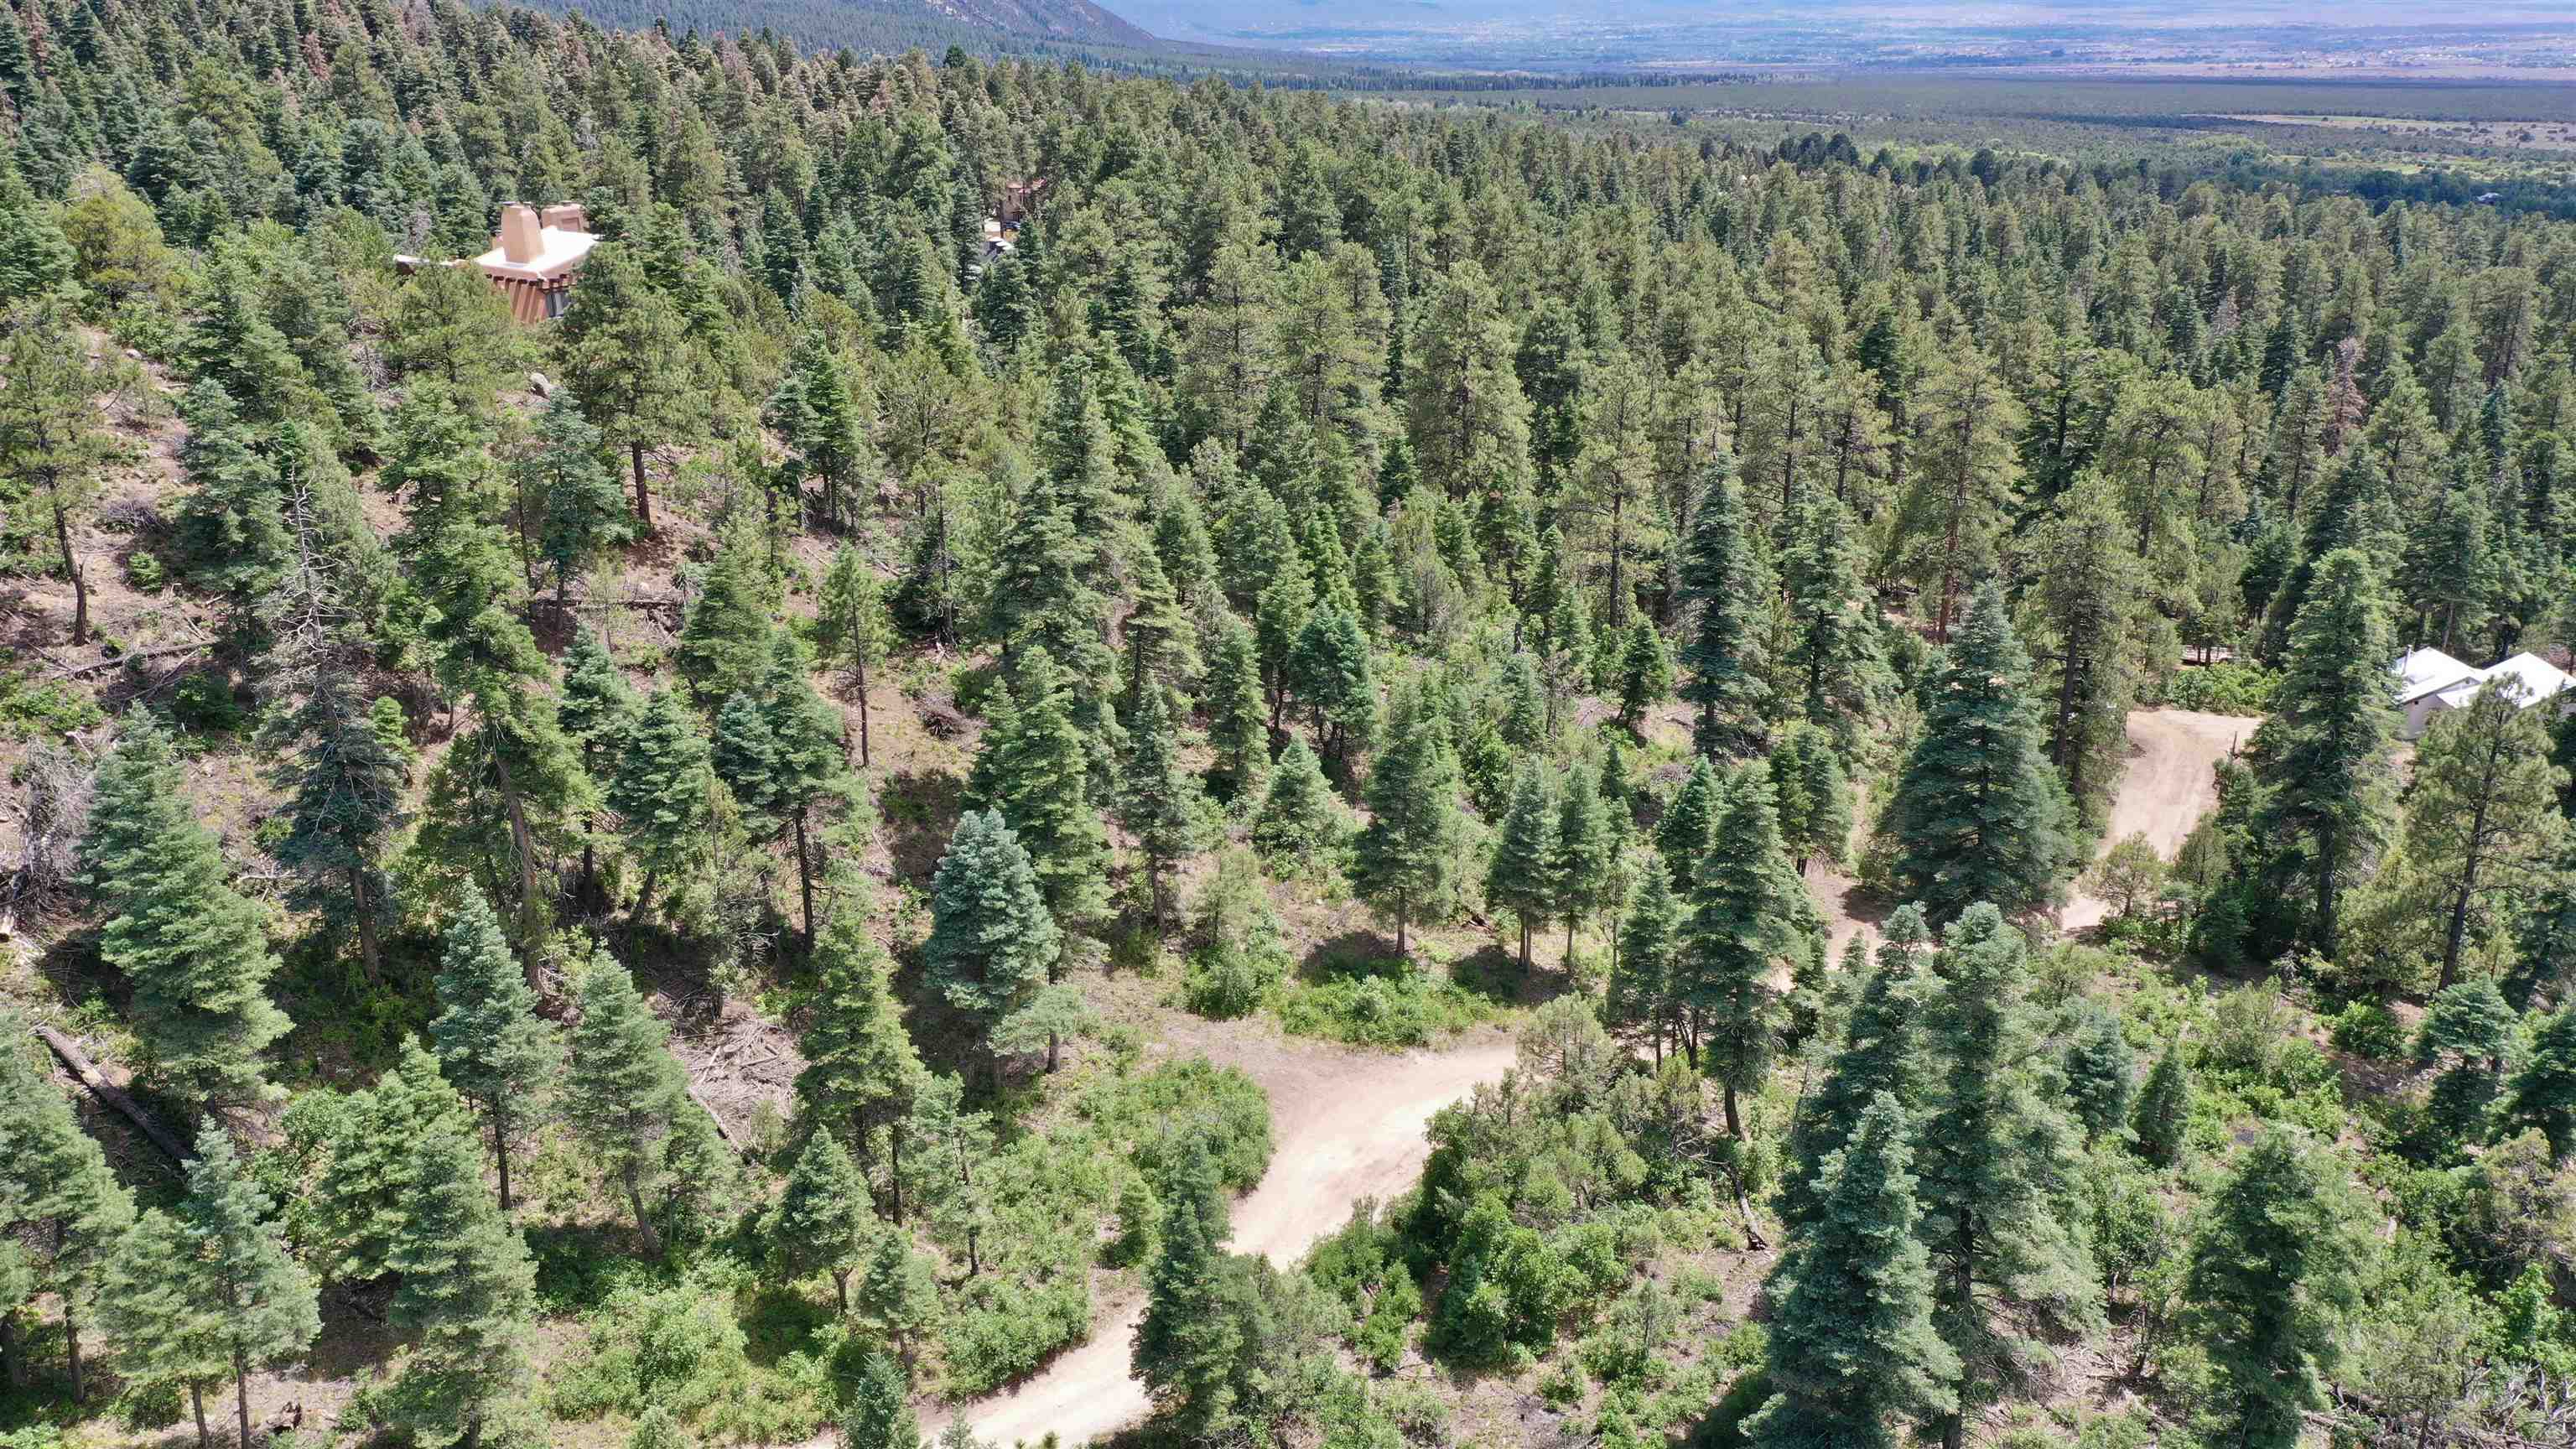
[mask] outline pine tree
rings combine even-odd
[[[813,831],[817,809],[837,800],[849,803],[854,790],[845,769],[840,716],[810,687],[802,654],[793,636],[782,631],[772,641],[770,660],[755,689],[735,694],[719,712],[711,764],[739,801],[774,835],[783,831],[790,837],[796,861],[803,936],[809,949],[814,938]]]
[[[2215,1372],[2215,1401],[2208,1406],[2223,1438],[2247,1449],[2293,1449],[2304,1437],[2306,1411],[2326,1405],[2325,1386],[2342,1361],[2344,1315],[2360,1306],[2366,1245],[2327,1159],[2276,1125],[2249,1147],[2205,1210],[2192,1246],[2183,1287],[2190,1317]]]
[[[1677,884],[1687,893],[1713,840],[1720,803],[1719,778],[1707,755],[1695,757],[1689,772],[1655,826],[1655,841],[1659,854],[1669,866]]]
[[[217,837],[194,820],[170,737],[148,713],[137,709],[126,716],[117,745],[101,764],[79,865],[105,916],[100,953],[134,984],[131,1019],[152,1062],[173,1094],[199,1108],[250,1104],[270,1097],[259,1054],[291,1025],[266,996],[266,981],[276,964],[267,947],[263,911],[230,887]]]
[[[1173,706],[1163,685],[1148,687],[1131,723],[1121,819],[1146,857],[1152,915],[1158,926],[1170,917],[1168,879],[1174,865],[1204,847],[1209,833],[1204,802],[1195,777],[1181,767]]]
[[[2036,598],[2048,665],[2038,684],[2048,696],[2047,748],[2072,803],[2094,825],[2106,816],[2113,787],[2127,759],[2126,714],[2136,700],[2141,645],[2164,649],[2148,625],[2157,618],[2140,557],[2127,546],[2126,528],[2108,484],[2091,471],[2078,477],[2042,536]]]
[[[1061,950],[1058,929],[1045,904],[1033,866],[1008,822],[995,809],[968,813],[959,822],[932,882],[933,928],[922,950],[929,981],[952,1006],[973,1018],[988,1032],[1029,1000],[1047,981]]]
[[[871,767],[869,688],[869,670],[885,661],[893,640],[879,582],[873,568],[853,546],[844,545],[836,552],[819,592],[814,634],[820,666],[843,671],[847,678],[846,693],[859,704],[860,767]]]
[[[1773,1396],[1746,1425],[1747,1442],[1762,1449],[1896,1449],[1912,1440],[1909,1428],[1926,1427],[1956,1410],[1959,1358],[1934,1330],[1932,1268],[1920,1238],[1907,1115],[1896,1097],[1882,1090],[1866,1105],[1847,1143],[1824,1158],[1816,1186],[1817,1214],[1781,1261],[1768,1290],[1776,1306],[1765,1348]]]
[[[44,305],[15,316],[0,364],[11,385],[0,391],[0,483],[10,484],[13,501],[44,520],[56,543],[60,566],[75,595],[71,644],[77,647],[89,643],[89,583],[85,566],[74,547],[73,532],[98,498],[100,472],[120,451],[100,427],[94,399],[107,385],[58,306]]]
[[[1814,912],[1781,849],[1768,777],[1749,766],[1726,783],[1724,809],[1690,895],[1691,909],[1681,960],[1694,1061],[1719,1081],[1728,1134],[1739,1139],[1745,1136],[1739,1098],[1757,1087],[1779,1047],[1780,1000],[1770,980],[1778,962],[1804,947],[1802,926]]]
[[[2389,751],[2396,721],[2385,670],[2391,652],[2384,600],[2373,565],[2357,550],[2342,549],[2320,560],[2313,590],[2291,631],[2288,656],[2272,713],[2255,734],[2252,749],[2264,795],[2255,819],[2255,837],[2279,852],[2275,872],[2306,887],[2307,937],[2330,959],[2336,950],[2343,889],[2368,869],[2388,832],[2393,812]]]
[[[999,812],[1032,862],[1048,906],[1061,926],[1071,930],[1106,913],[1108,838],[1090,794],[1090,761],[1083,734],[1076,724],[1074,683],[1043,646],[1032,645],[1020,654],[1015,679],[996,691],[990,710],[992,722],[981,743],[967,790],[972,807]]]
[[[1285,672],[1290,690],[1312,711],[1317,740],[1338,762],[1346,761],[1353,746],[1366,748],[1376,735],[1377,695],[1371,672],[1369,645],[1355,615],[1330,602],[1310,613],[1292,645]]]
[[[633,525],[602,432],[591,425],[571,392],[555,394],[538,419],[530,449],[513,464],[512,475],[526,507],[535,519],[534,553],[553,572],[557,606],[569,607],[571,587],[604,553],[630,540]]]
[[[861,1355],[856,1380],[849,1392],[849,1404],[842,1421],[843,1441],[849,1449],[920,1449],[921,1438],[900,1365],[883,1353],[867,1352]]]
[[[634,907],[635,917],[642,920],[650,909],[658,883],[667,875],[677,877],[706,851],[711,818],[711,795],[716,785],[709,746],[677,695],[668,689],[654,691],[623,736],[623,748],[607,790],[607,801],[621,818],[628,849],[646,870]]]
[[[1847,761],[1858,755],[1866,722],[1880,718],[1891,682],[1855,560],[1852,517],[1837,500],[1810,487],[1797,489],[1785,523],[1779,570],[1786,644],[1780,652],[1784,712],[1830,731]]]
[[[876,1233],[858,1293],[859,1310],[897,1343],[898,1351],[909,1361],[912,1337],[928,1324],[938,1307],[937,1286],[930,1260],[912,1249],[909,1238],[899,1230]]]
[[[1590,773],[1573,770],[1560,797],[1556,835],[1557,911],[1567,923],[1566,966],[1571,972],[1576,928],[1581,919],[1616,906],[1617,871],[1626,833],[1617,829]]]
[[[102,1324],[115,1345],[118,1370],[131,1391],[185,1390],[195,1421],[199,1449],[213,1449],[204,1403],[206,1389],[220,1384],[231,1368],[221,1305],[203,1292],[199,1273],[173,1271],[192,1260],[197,1244],[172,1214],[150,1209],[119,1239],[109,1263],[100,1302]]]
[[[697,1110],[685,1097],[685,1074],[666,1046],[670,1029],[656,1018],[626,971],[604,952],[598,952],[584,970],[579,983],[580,1018],[569,1034],[570,1060],[565,1084],[564,1115],[594,1163],[617,1183],[627,1198],[646,1259],[661,1257],[661,1239],[645,1206],[645,1187],[659,1160],[658,1150],[680,1113]]]
[[[1794,1235],[1823,1210],[1821,1197],[1826,1160],[1850,1141],[1870,1103],[1882,1097],[1918,1112],[1925,1107],[1932,1065],[1925,1050],[1923,1016],[1933,989],[1923,969],[1931,937],[1919,907],[1908,903],[1889,916],[1875,965],[1856,983],[1854,1001],[1842,1037],[1811,1097],[1801,1104],[1789,1134],[1777,1213]]]
[[[491,1137],[499,1182],[498,1206],[505,1215],[512,1207],[510,1168],[512,1144],[542,1119],[544,1098],[560,1068],[563,1050],[552,1028],[536,1014],[538,1001],[505,943],[498,920],[479,891],[468,885],[445,928],[442,969],[435,982],[442,1012],[430,1027],[446,1080],[481,1113]]]
[[[2043,909],[2056,899],[2076,855],[2064,790],[2046,763],[2039,726],[2026,693],[2030,661],[2011,628],[2000,589],[1990,580],[1978,589],[1960,636],[1932,687],[1922,734],[1905,763],[1888,808],[1887,827],[1899,845],[1894,874],[1903,893],[1921,902],[1935,925],[1955,919],[1973,903],[1985,902],[2014,917]]]
[[[0,298],[36,299],[65,294],[71,285],[76,258],[52,210],[41,203],[13,166],[0,165]],[[7,23],[14,34],[14,16]]]
[[[2526,1056],[2508,1084],[2499,1119],[2507,1132],[2539,1129],[2548,1139],[2554,1160],[2563,1161],[2576,1152],[2576,1007],[2550,1014],[2539,1023]]]
[[[2169,1044],[2152,1069],[2138,1095],[2131,1124],[2139,1154],[2157,1166],[2173,1166],[2181,1160],[2192,1107],[2192,1091],[2189,1069],[2179,1039]]]
[[[713,707],[738,692],[755,687],[770,660],[777,591],[765,541],[747,518],[726,525],[697,597],[690,603],[673,660],[700,705]]]
[[[790,450],[787,466],[791,489],[801,495],[801,480],[813,477],[821,482],[821,515],[827,526],[838,527],[848,516],[849,498],[873,457],[866,430],[869,419],[863,383],[853,378],[849,358],[819,332],[809,332],[797,342],[786,375],[769,404],[770,421]]]
[[[1272,862],[1287,862],[1300,872],[1312,873],[1330,863],[1348,837],[1347,812],[1325,779],[1319,758],[1300,740],[1293,738],[1280,758],[1253,819],[1250,835],[1253,845]]]
[[[178,1214],[186,1251],[180,1260],[163,1268],[183,1278],[201,1310],[214,1317],[211,1344],[218,1347],[234,1382],[239,1443],[250,1443],[249,1373],[300,1354],[320,1333],[317,1289],[311,1277],[291,1257],[268,1220],[272,1204],[236,1155],[228,1132],[211,1123],[201,1133],[187,1171],[187,1196]]]
[[[1377,760],[1368,780],[1366,799],[1373,817],[1358,839],[1354,885],[1362,897],[1395,921],[1398,953],[1408,950],[1407,928],[1418,913],[1441,908],[1456,886],[1461,819],[1457,810],[1458,768],[1443,720],[1418,688],[1409,688],[1398,700],[1387,731],[1392,742]]]
[[[2117,1013],[2104,1008],[2084,1011],[2064,1049],[2062,1067],[2070,1106],[2089,1143],[2125,1125],[2137,1091],[2136,1064]]]
[[[2099,1280],[2066,1212],[2075,1169],[2077,1134],[2049,1093],[2036,1009],[2030,1002],[2024,939],[1991,904],[1980,903],[1949,927],[1934,966],[1943,983],[1927,1015],[1925,1039],[1941,1065],[1918,1144],[1926,1236],[1939,1278],[1936,1323],[1962,1364],[1961,1407],[1944,1422],[1947,1449],[1960,1445],[1964,1414],[1980,1397],[1999,1393],[2016,1369],[2015,1343],[2002,1324],[2007,1311],[2078,1332],[2099,1325]]]
[[[1702,470],[1698,498],[1679,568],[1684,600],[1697,611],[1678,660],[1685,674],[1678,693],[1695,707],[1693,743],[1699,754],[1731,758],[1753,756],[1763,748],[1772,701],[1765,644],[1772,628],[1767,603],[1773,593],[1731,454],[1720,452]]]
[[[502,1216],[482,1183],[479,1150],[461,1113],[436,1116],[429,1130],[408,1144],[416,1163],[415,1183],[393,1246],[392,1265],[402,1276],[388,1319],[414,1339],[414,1349],[391,1388],[392,1418],[417,1444],[477,1449],[483,1438],[535,1386],[527,1345],[535,1307],[534,1266],[520,1235]]]
[[[883,1175],[893,1192],[893,1218],[901,1222],[901,1128],[925,1073],[891,988],[892,963],[868,931],[862,914],[844,906],[829,917],[814,950],[818,978],[815,1005],[798,1046],[807,1064],[795,1083],[798,1102],[810,1120],[843,1137],[872,1166],[881,1150],[888,1159]]]
[[[1672,688],[1672,662],[1661,637],[1650,619],[1640,617],[1631,624],[1621,645],[1617,665],[1619,718],[1623,726],[1633,732],[1641,728],[1644,712],[1666,699]]]
[[[651,280],[633,242],[605,242],[591,251],[561,329],[566,385],[611,448],[626,454],[631,464],[637,518],[648,532],[653,526],[646,454],[690,436],[696,424],[692,379],[696,364],[680,310]]]
[[[1267,786],[1271,766],[1268,727],[1262,697],[1257,641],[1250,627],[1228,612],[1217,627],[1208,657],[1204,693],[1208,741],[1216,759],[1209,778],[1221,797],[1232,803],[1258,800]]]
[[[2417,750],[2400,849],[2411,872],[2420,873],[2443,927],[2439,988],[2451,987],[2473,930],[2482,938],[2500,933],[2504,902],[2526,896],[2567,827],[2555,804],[2567,774],[2551,763],[2543,710],[2533,708],[2518,680],[2508,676],[2487,683],[2464,709],[2438,715]]]
[[[1194,1133],[1183,1145],[1165,1191],[1159,1255],[1147,1274],[1147,1303],[1131,1341],[1132,1370],[1158,1404],[1170,1408],[1184,1424],[1203,1424],[1224,1407],[1216,1392],[1224,1371],[1241,1347],[1238,1328],[1224,1305],[1225,1256],[1220,1246],[1229,1231],[1205,1141]]]
[[[1790,724],[1778,733],[1766,757],[1778,807],[1784,845],[1801,875],[1811,861],[1820,860],[1830,865],[1842,864],[1854,825],[1852,791],[1842,760],[1826,732],[1802,721]]]
[[[0,1379],[23,1390],[26,1366],[16,1317],[21,1303],[44,1291],[55,1295],[63,1322],[70,1392],[75,1404],[85,1398],[86,1381],[81,1332],[112,1276],[111,1262],[135,1217],[131,1198],[112,1173],[96,1140],[82,1130],[71,1106],[27,1054],[28,1031],[15,1011],[0,1010],[0,1240],[19,1249],[23,1292],[0,1295]]]
[[[859,1265],[870,1217],[864,1205],[869,1197],[865,1180],[835,1131],[814,1131],[792,1166],[771,1217],[769,1231],[780,1266],[789,1278],[802,1278],[817,1271],[828,1273],[834,1282],[839,1311],[845,1315],[850,1311],[849,1279]]]
[[[1659,860],[1646,862],[1620,931],[1616,961],[1608,979],[1603,1008],[1603,1024],[1622,1039],[1646,1041],[1660,1070],[1667,1044],[1678,1040],[1682,1024],[1682,1005],[1676,993],[1676,963],[1684,918],[1682,901],[1672,891],[1669,872]]]
[[[1554,914],[1564,891],[1556,804],[1547,777],[1534,761],[1523,766],[1514,787],[1510,807],[1500,825],[1484,884],[1488,907],[1511,911],[1518,921],[1520,966],[1525,974],[1531,969],[1533,925]]]

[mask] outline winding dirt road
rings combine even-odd
[[[2126,720],[2131,754],[2102,837],[2103,850],[2132,834],[2143,833],[2161,857],[2170,862],[2194,826],[2216,804],[2215,765],[2250,739],[2259,719],[2172,709],[2133,711]],[[2071,932],[2097,925],[2109,914],[2107,904],[2078,890],[2070,899],[2060,921],[2062,931]]]
[[[1247,1072],[1270,1093],[1275,1148],[1269,1173],[1234,1207],[1232,1247],[1287,1266],[1348,1219],[1353,1204],[1363,1197],[1387,1197],[1411,1188],[1429,1151],[1424,1129],[1435,1112],[1503,1074],[1516,1060],[1512,1038],[1496,1029],[1479,1030],[1438,1052],[1420,1051],[1394,1056],[1271,1036],[1256,1027],[1189,1023],[1169,1045],[1180,1055],[1199,1053]],[[1065,1351],[1013,1389],[970,1404],[961,1412],[978,1438],[995,1445],[1035,1442],[1051,1431],[1071,1447],[1143,1420],[1149,1405],[1142,1385],[1129,1376],[1129,1344],[1143,1304],[1133,1301],[1098,1318],[1090,1339]],[[924,1415],[926,1429],[948,1416]]]

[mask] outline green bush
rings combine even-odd
[[[1418,970],[1401,961],[1383,961],[1337,971],[1320,982],[1291,985],[1276,993],[1275,1004],[1283,1028],[1293,1034],[1322,1037],[1359,1045],[1398,1047],[1426,1045],[1443,1036],[1499,1017],[1503,1013],[1492,1001],[1431,970]]]
[[[65,681],[40,681],[21,674],[0,671],[0,737],[23,739],[59,739],[102,722],[106,717],[89,696]],[[0,663],[6,663],[6,653],[0,653]]]
[[[2228,661],[2206,666],[2174,669],[2164,678],[2160,690],[2151,685],[2143,702],[2173,708],[2231,715],[2252,716],[2268,712],[2278,675],[2250,664]]]
[[[2408,1035],[2404,1022],[2389,1008],[2377,1001],[2352,1001],[2332,1019],[2331,1038],[2334,1047],[2349,1053],[2377,1060],[2397,1060],[2407,1053]]]
[[[140,592],[157,593],[167,584],[167,568],[156,556],[148,551],[138,549],[130,553],[124,561],[124,572],[130,586]]]

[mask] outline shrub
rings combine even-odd
[[[1440,1037],[1501,1016],[1494,1002],[1460,985],[1453,975],[1414,968],[1402,961],[1388,960],[1339,969],[1322,981],[1288,988],[1276,994],[1276,1008],[1283,1027],[1292,1034],[1323,1037],[1359,1045],[1398,1047],[1426,1045]]]
[[[2231,661],[2200,667],[2171,670],[2159,688],[2150,684],[2143,702],[2152,705],[2230,715],[2253,716],[2268,712],[2278,675],[2252,665]]]
[[[129,585],[141,593],[158,593],[167,583],[167,568],[153,553],[137,549],[126,556],[124,563],[124,571]]]
[[[2405,1025],[2392,1009],[2376,1001],[2361,1000],[2349,1003],[2332,1019],[2331,1042],[2339,1049],[2352,1054],[2377,1060],[2397,1060],[2406,1055],[2409,1043]]]
[[[35,681],[21,675],[0,674],[0,737],[23,739],[59,739],[103,722],[106,717],[89,696],[63,681]]]

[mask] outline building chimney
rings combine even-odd
[[[514,263],[531,263],[543,253],[543,245],[539,233],[539,222],[536,213],[524,205],[514,203],[503,206],[501,214],[500,248],[506,261]]]
[[[574,233],[587,233],[586,214],[583,205],[576,203],[562,203],[545,208],[541,214],[543,227]]]

